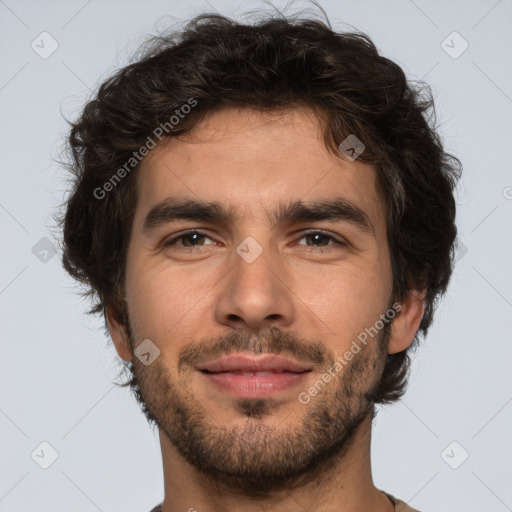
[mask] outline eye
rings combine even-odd
[[[321,252],[323,247],[329,247],[325,244],[331,241],[335,243],[329,245],[333,245],[345,246],[347,245],[344,241],[340,240],[335,237],[322,231],[317,230],[311,231],[304,234],[300,239],[306,239],[310,241],[314,244],[320,244],[321,248],[320,249]],[[297,244],[300,245],[309,245],[307,244]]]
[[[184,248],[180,250],[193,250],[205,245],[215,245],[202,243],[200,242],[206,239],[212,240],[208,235],[196,230],[190,230],[172,238],[164,243],[164,247],[172,246]],[[347,243],[331,235],[319,230],[315,230],[303,234],[299,239],[300,240],[305,239],[315,245],[317,246],[312,249],[318,248],[316,252],[323,252],[323,248],[334,246],[347,246]],[[297,244],[310,246],[310,243],[304,244]]]
[[[164,247],[175,245],[186,248],[193,248],[201,246],[205,244],[198,243],[203,239],[208,238],[211,240],[207,235],[198,231],[192,230],[187,232],[181,233],[180,235],[173,238],[164,243]],[[177,241],[182,241],[182,244],[176,244]]]

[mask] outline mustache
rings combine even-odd
[[[180,354],[177,365],[179,371],[185,366],[195,367],[212,359],[240,352],[251,352],[257,354],[289,355],[301,362],[312,363],[316,366],[332,366],[335,360],[333,355],[327,351],[324,344],[318,341],[306,342],[300,341],[293,332],[283,332],[274,326],[254,336],[249,335],[242,331],[232,331],[219,338],[203,339],[199,342],[194,342],[187,345]]]

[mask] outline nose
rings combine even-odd
[[[254,260],[242,258],[237,252],[233,256],[233,264],[230,270],[221,282],[218,291],[218,295],[215,306],[215,317],[218,322],[231,328],[256,332],[271,327],[285,328],[290,326],[294,321],[295,314],[294,295],[290,288],[290,279],[285,263],[279,260],[279,256],[269,249],[265,249]]]

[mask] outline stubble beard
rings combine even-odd
[[[135,356],[129,366],[131,374],[130,387],[150,425],[156,425],[167,437],[184,459],[196,469],[212,488],[237,495],[244,495],[253,499],[263,499],[277,491],[292,490],[322,477],[342,461],[362,424],[374,413],[374,396],[384,368],[391,325],[385,325],[376,338],[371,341],[327,383],[309,403],[301,404],[297,398],[296,410],[287,417],[302,418],[297,424],[280,427],[266,423],[265,419],[275,412],[277,403],[273,398],[257,399],[233,399],[234,410],[245,420],[233,427],[221,426],[187,389],[186,378],[174,378],[161,363],[162,357],[146,367]],[[270,336],[253,340],[237,332],[222,340],[223,345],[258,352],[281,353],[285,346],[302,346],[287,334],[273,328]],[[324,365],[316,371],[314,383],[334,364],[334,357],[322,348],[320,355]],[[129,327],[132,353],[136,337]]]

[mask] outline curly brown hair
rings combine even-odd
[[[294,16],[269,16],[249,25],[223,16],[202,14],[189,21],[183,29],[170,31],[148,39],[136,60],[116,72],[101,85],[95,97],[86,104],[77,121],[72,122],[66,148],[70,157],[64,164],[72,173],[73,186],[58,222],[63,232],[63,266],[68,273],[86,287],[84,294],[94,301],[90,314],[103,313],[107,336],[106,306],[110,305],[123,323],[129,325],[124,293],[127,248],[137,197],[136,177],[138,164],[104,194],[97,193],[113,176],[114,170],[121,169],[154,134],[156,127],[166,126],[164,137],[172,137],[189,132],[204,115],[226,106],[253,108],[269,112],[305,106],[315,111],[323,128],[325,147],[334,154],[340,155],[339,143],[352,133],[365,144],[365,150],[357,160],[374,165],[387,208],[387,233],[393,272],[393,299],[399,301],[412,289],[426,290],[424,315],[412,346],[418,343],[418,335],[427,333],[439,297],[445,292],[452,272],[456,237],[454,189],[462,171],[461,161],[445,152],[436,128],[434,102],[430,86],[420,81],[411,83],[397,64],[380,54],[369,36],[359,32],[335,33],[328,21]],[[400,398],[405,391],[410,363],[409,350],[389,355],[375,403],[390,403]],[[168,121],[193,99],[194,108],[174,124]]]

